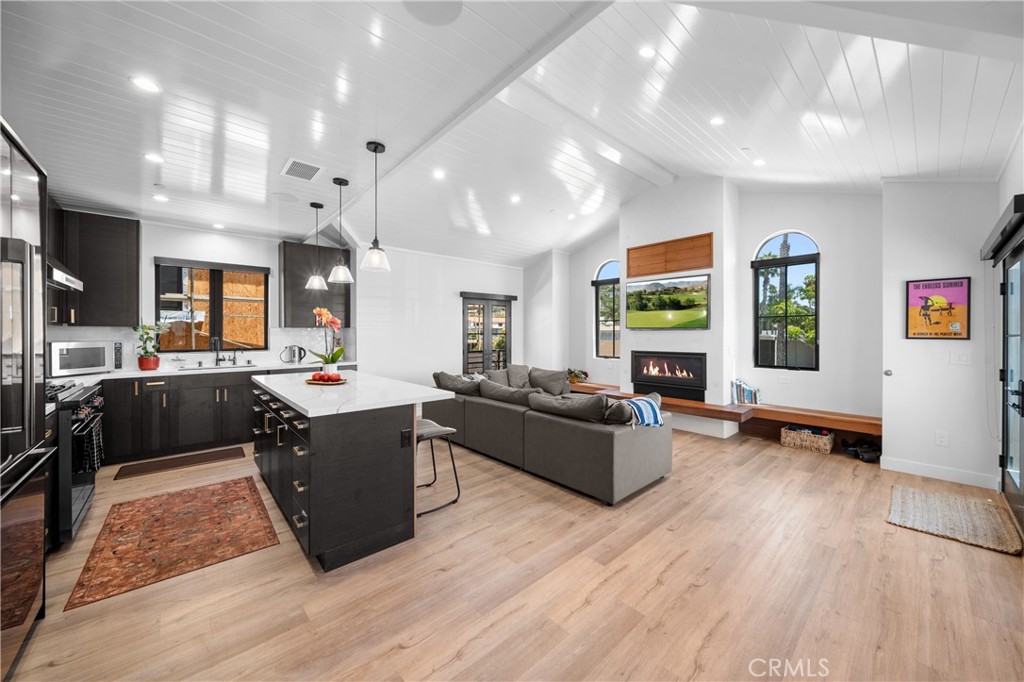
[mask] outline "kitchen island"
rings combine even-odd
[[[326,572],[413,537],[415,529],[415,404],[451,398],[450,392],[354,371],[343,371],[346,384],[326,386],[306,384],[306,374],[254,375],[254,453],[261,475],[306,554],[316,558]]]

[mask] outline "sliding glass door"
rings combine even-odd
[[[1003,451],[1000,459],[1003,491],[1019,521],[1024,525],[1024,499],[1021,481],[1022,442],[1022,422],[1024,415],[1024,348],[1021,325],[1024,309],[1024,298],[1021,294],[1022,276],[1022,259],[1024,247],[1020,247],[1004,259],[1004,384],[1004,418]]]

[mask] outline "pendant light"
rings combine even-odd
[[[374,154],[375,175],[374,188],[374,238],[370,248],[365,255],[360,266],[362,270],[377,272],[388,272],[391,268],[384,250],[380,248],[377,232],[377,161],[378,155],[385,151],[385,144],[375,141],[369,141],[366,145],[367,149]]]
[[[323,204],[316,202],[311,202],[310,207],[314,208],[316,212],[315,224],[316,232],[316,249],[317,257],[316,268],[304,287],[308,290],[327,290],[328,288],[324,279],[320,273],[319,260],[319,210],[323,208]]]
[[[350,270],[343,261],[333,267],[328,277],[328,281],[332,283],[340,283],[345,284],[355,282]],[[337,177],[333,179],[334,184],[339,185],[339,211],[338,215],[340,235],[342,228],[342,208],[343,204],[342,195],[342,188],[349,185],[349,180]]]

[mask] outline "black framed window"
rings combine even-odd
[[[818,302],[819,252],[817,245],[810,237],[798,232],[785,232],[769,239],[762,245],[752,263],[754,290],[754,363],[756,367],[805,370],[817,370],[819,358],[818,329],[819,306]]]
[[[592,283],[595,293],[595,355],[599,358],[620,358],[620,261],[610,260],[601,265]]]
[[[266,350],[268,346],[268,290],[269,268],[157,258],[155,279],[157,320],[170,326],[159,338],[159,347],[162,352],[210,351],[217,343],[222,350]]]

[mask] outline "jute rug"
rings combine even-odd
[[[896,485],[892,487],[890,511],[887,521],[891,524],[1013,555],[1022,554],[1021,538],[1008,511],[1000,504],[975,498],[928,492],[909,487]]]
[[[153,459],[135,464],[125,465],[120,468],[114,477],[114,480],[194,466],[225,460],[246,457],[242,447],[231,447],[182,456]]]
[[[112,505],[92,550],[64,610],[69,610],[278,544],[279,540],[253,478],[246,477]]]

